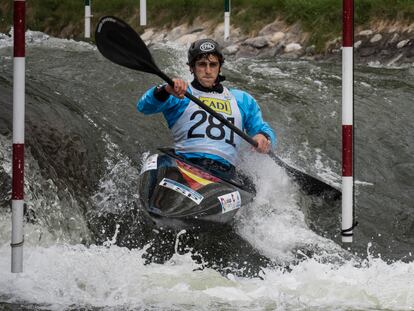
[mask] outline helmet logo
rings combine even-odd
[[[200,49],[201,51],[206,52],[210,52],[214,50],[215,49],[215,45],[213,43],[209,42],[203,42],[205,43],[201,44]]]

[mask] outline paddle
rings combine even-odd
[[[97,26],[95,34],[96,45],[101,54],[113,62],[120,65],[131,69],[154,74],[158,76],[172,86],[175,84],[168,76],[159,69],[147,47],[138,34],[127,24],[123,21],[115,17],[109,16],[101,18]],[[307,194],[314,195],[328,195],[332,198],[339,199],[341,196],[341,192],[316,178],[311,176],[292,167],[284,162],[270,150],[269,155],[276,163],[287,171],[288,175],[294,178],[295,180]],[[212,115],[253,146],[257,148],[257,142],[218,113],[195,97],[186,91],[185,96]]]

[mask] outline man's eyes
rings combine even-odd
[[[218,67],[219,63],[213,63],[201,62],[196,64],[201,67],[207,67],[209,64],[209,67],[213,68]]]

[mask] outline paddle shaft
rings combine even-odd
[[[191,94],[187,90],[184,95],[186,97],[192,101],[200,107],[209,113],[218,120],[228,127],[237,134],[243,139],[251,145],[257,149],[258,144],[255,140],[233,124],[220,114],[218,113],[210,107],[205,104],[199,99]],[[278,165],[286,169],[289,173],[297,178],[298,173],[297,170],[291,167],[284,162],[270,150],[268,154]],[[155,73],[172,87],[174,87],[174,81],[170,78],[164,73],[158,69]],[[314,177],[309,177],[312,179]]]

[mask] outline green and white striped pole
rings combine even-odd
[[[228,40],[230,35],[230,0],[225,0],[224,3],[224,40]]]
[[[91,11],[91,5],[90,0],[86,0],[84,1],[85,5],[85,38],[90,38],[91,36],[91,16],[92,18]]]
[[[147,22],[147,15],[146,0],[140,0],[140,25],[142,26],[146,26]]]

